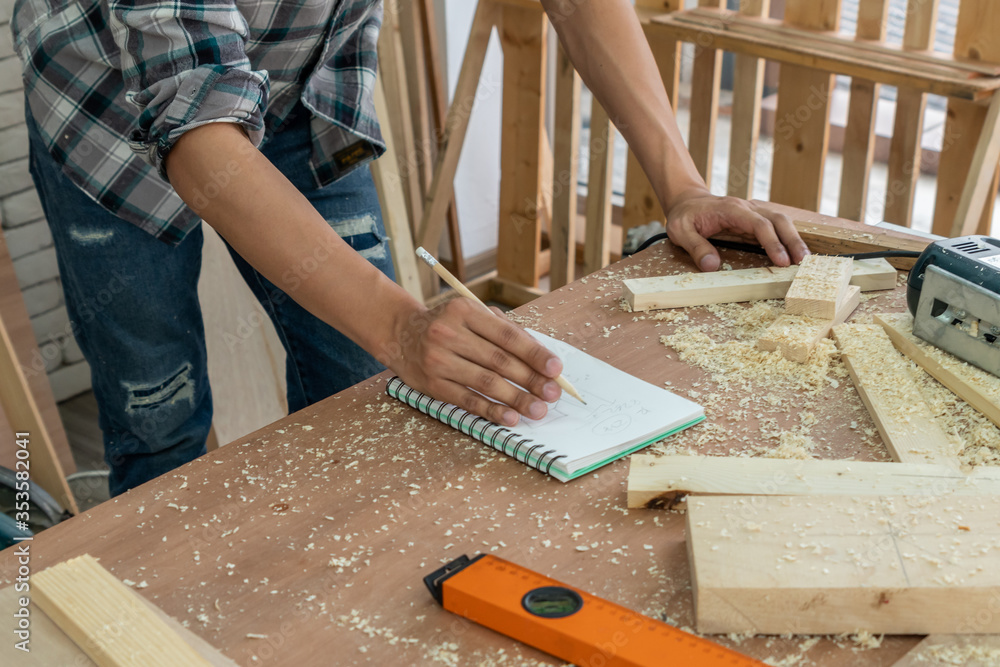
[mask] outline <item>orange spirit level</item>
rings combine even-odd
[[[577,665],[588,667],[750,667],[764,664],[664,623],[573,588],[497,557],[483,554],[471,559],[464,555],[423,579],[430,592],[445,609]]]

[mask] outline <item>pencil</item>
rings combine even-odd
[[[421,247],[416,248],[416,254],[436,272],[444,281],[461,295],[478,303],[489,311],[489,307],[484,303],[431,255],[431,254]],[[582,403],[586,403],[572,384],[561,375],[554,379],[562,389]]]

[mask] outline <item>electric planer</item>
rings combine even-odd
[[[945,351],[995,375],[1000,376],[1000,240],[984,236],[966,236],[937,241],[925,249],[909,273],[907,292],[908,307],[914,319],[913,334]]]

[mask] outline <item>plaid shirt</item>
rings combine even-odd
[[[373,93],[377,64],[376,46],[383,10],[378,0],[17,0],[12,21],[16,48],[24,65],[25,90],[30,109],[50,152],[71,180],[104,208],[169,243],[178,243],[200,221],[165,180],[164,157],[183,132],[214,121],[240,123],[256,146],[261,144],[267,132],[285,121],[299,100],[312,112],[313,153],[310,163],[318,187],[330,182],[385,151],[374,109]]]

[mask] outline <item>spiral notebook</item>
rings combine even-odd
[[[574,479],[704,420],[704,411],[700,405],[628,374],[562,341],[529,330],[527,331],[563,361],[565,377],[587,401],[585,405],[564,393],[560,401],[549,405],[549,413],[541,420],[522,419],[513,429],[498,425],[453,405],[430,397],[408,386],[396,376],[389,380],[385,391],[391,396],[503,453],[564,482]]]

